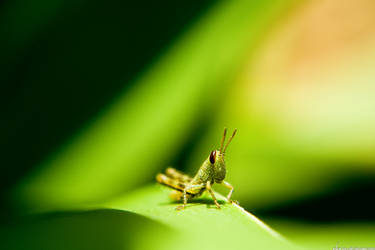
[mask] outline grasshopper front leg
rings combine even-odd
[[[212,197],[214,201],[214,202],[218,209],[220,209],[220,207],[219,203],[218,203],[213,191],[211,187],[211,183],[209,180],[206,184],[206,189],[208,190]]]
[[[234,187],[229,183],[225,181],[224,180],[221,184],[227,188],[231,189],[230,190],[227,196],[228,203],[229,202],[234,202],[238,204],[238,202],[236,201],[232,201],[231,198],[232,194],[234,190]]]

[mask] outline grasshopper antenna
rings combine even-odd
[[[223,148],[226,135],[227,131],[227,129],[225,126],[223,136],[221,142],[220,150],[219,150],[221,154]]]
[[[227,143],[224,148],[223,153],[224,154],[228,146],[232,140],[235,135],[237,131],[237,129],[235,129],[232,135],[229,139]]]

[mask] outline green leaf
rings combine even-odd
[[[193,200],[182,212],[175,209],[178,204],[167,197],[171,190],[160,185],[152,185],[124,197],[115,200],[104,205],[106,207],[131,211],[163,223],[174,229],[179,233],[177,237],[170,237],[167,244],[159,249],[192,249],[192,248],[205,249],[299,249],[250,213],[246,211],[238,205],[227,203],[222,195],[216,194],[221,205],[221,209],[217,209],[211,198],[206,195],[202,199]]]
[[[184,210],[180,211],[175,210],[177,203],[168,198],[169,189],[160,185],[151,185],[124,197],[106,203],[99,206],[94,206],[85,211],[69,211],[28,216],[19,222],[0,228],[0,249],[101,249],[187,249],[210,249],[214,250],[227,249],[286,249],[291,250],[300,248],[292,244],[253,215],[237,205],[227,203],[221,194],[216,194],[221,205],[221,209],[217,209],[211,198],[206,195],[200,199],[192,200]]]
[[[31,215],[18,219],[16,223],[8,224],[0,227],[0,249],[16,250],[17,249],[55,249],[53,250],[77,249],[81,250],[88,249],[92,250],[99,249],[144,249],[141,243],[141,238],[146,238],[150,241],[154,242],[155,245],[159,245],[158,241],[160,237],[165,238],[173,234],[172,230],[166,226],[137,214],[123,211],[108,209],[94,210],[88,211],[69,211],[49,213],[40,215]]]

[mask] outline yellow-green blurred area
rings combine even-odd
[[[375,2],[371,0],[326,0],[296,1],[292,0],[184,1],[80,1],[14,0],[0,3],[1,161],[1,218],[0,231],[8,238],[7,247],[17,249],[45,247],[57,249],[58,235],[66,235],[67,245],[61,248],[92,249],[93,244],[100,250],[109,241],[108,249],[131,248],[165,249],[163,237],[155,238],[155,234],[168,235],[170,227],[175,227],[173,210],[153,210],[161,197],[158,189],[146,189],[155,183],[155,175],[170,165],[193,176],[212,150],[218,149],[224,126],[239,131],[226,152],[227,179],[235,188],[233,196],[246,209],[298,246],[317,249],[328,249],[336,247],[375,247],[375,70]],[[208,209],[207,223],[223,220],[229,227],[217,234],[223,237],[227,231],[235,232],[237,218],[242,237],[253,232],[251,239],[259,239],[256,245],[247,240],[242,243],[259,250],[267,247],[291,249],[284,241],[245,223],[235,211],[228,209],[229,216],[217,214]],[[176,221],[199,227],[199,221],[189,222],[195,212],[204,225],[204,205],[186,218],[177,216]],[[136,201],[137,209],[131,210],[133,205],[101,207],[120,197]],[[52,240],[39,245],[45,232],[50,232]],[[12,246],[12,237],[21,237],[25,243]],[[150,240],[135,247],[142,237]],[[214,186],[215,190],[225,194],[225,189]],[[94,235],[99,235],[95,244],[90,241]],[[27,235],[36,227],[35,236]],[[161,216],[154,216],[153,211],[160,212]],[[206,224],[199,232],[205,234]],[[134,237],[120,237],[133,233]]]

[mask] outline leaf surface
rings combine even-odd
[[[200,249],[299,249],[298,247],[289,242],[282,236],[262,222],[256,217],[242,208],[238,205],[227,203],[222,195],[216,194],[221,205],[221,209],[217,209],[210,197],[206,194],[201,198],[194,200],[182,211],[178,211],[174,208],[179,204],[169,198],[170,189],[157,185],[151,185],[125,197],[117,199],[104,205],[110,208],[128,210],[163,223],[175,229],[179,232],[179,237],[169,239],[169,243],[162,247],[165,249],[171,248],[190,249],[199,246]]]

